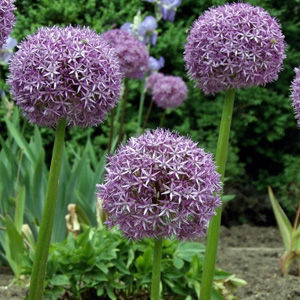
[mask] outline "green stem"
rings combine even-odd
[[[153,262],[152,275],[151,294],[151,300],[158,300],[160,299],[159,295],[160,285],[161,265],[162,253],[162,239],[155,239],[154,248]]]
[[[54,218],[58,192],[59,178],[60,173],[64,141],[66,123],[66,119],[61,119],[58,124],[56,131],[51,164],[46,195],[40,227],[38,236],[33,265],[29,295],[29,300],[41,300],[43,296],[45,275],[46,271],[47,261]],[[35,200],[39,202],[39,199]]]
[[[139,134],[141,130],[142,118],[144,104],[145,96],[146,92],[145,85],[146,80],[143,80],[142,83],[142,85],[140,97],[140,101],[138,115],[137,127],[138,133]]]
[[[128,95],[128,78],[125,78],[124,81],[124,90],[122,102],[122,107],[121,118],[120,122],[119,133],[117,145],[119,145],[121,143],[123,136],[123,128],[125,117],[126,107]]]
[[[144,122],[142,129],[142,131],[143,133],[145,129],[150,115],[154,101],[152,99],[148,108],[146,116]]]
[[[209,225],[207,237],[206,251],[205,255],[202,278],[200,300],[211,300],[211,296],[213,279],[216,260],[218,241],[220,229],[222,208],[221,207],[217,209],[217,215],[212,218]],[[216,164],[218,167],[218,171],[221,176],[221,180],[225,179],[224,178],[227,155],[230,131],[233,109],[234,104],[235,90],[230,90],[225,92],[225,98],[220,128],[216,154]]]
[[[112,144],[114,133],[114,120],[115,112],[116,108],[114,108],[111,110],[110,119],[110,132],[108,145],[107,152],[109,155],[111,150]]]

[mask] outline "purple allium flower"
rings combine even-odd
[[[285,56],[285,46],[284,37],[281,31],[281,27],[276,20],[260,7],[255,7],[247,3],[234,3],[212,8],[206,12],[195,21],[192,27],[185,46],[184,58],[186,62],[186,68],[191,79],[197,81],[196,85],[200,87],[206,94],[213,94],[222,90],[244,87],[255,85],[264,85],[277,79],[279,71],[282,69],[282,63]]]
[[[19,46],[19,50],[14,54],[9,68],[10,72],[8,81],[10,85],[13,98],[31,122],[50,127],[56,126],[60,118],[67,118],[68,125],[84,127],[94,126],[103,121],[109,110],[114,107],[120,93],[122,77],[119,67],[117,56],[111,46],[95,32],[87,28],[72,27],[60,28],[54,26],[50,28],[40,28],[36,34],[28,36]]]
[[[182,102],[186,99],[187,95],[187,87],[184,81],[180,77],[174,76],[165,76],[160,73],[154,73],[148,77],[146,84],[146,88],[150,91],[153,100],[157,105],[157,106],[161,107],[165,109],[170,108],[174,108],[182,104]]]
[[[12,32],[12,29],[15,23],[15,17],[13,11],[16,9],[13,3],[15,1],[13,0],[1,0],[0,3],[0,48],[1,50],[3,46],[10,33]]]
[[[164,67],[165,60],[164,59],[161,55],[159,59],[160,60],[157,60],[153,57],[151,56],[149,57],[148,68],[151,72],[160,70],[163,66]]]
[[[156,44],[157,37],[157,33],[155,30],[157,27],[157,22],[155,17],[151,16],[146,16],[144,20],[139,24],[137,32],[139,36],[145,44],[149,44],[147,43],[151,42],[151,44],[155,46]]]
[[[131,138],[125,146],[121,146],[114,155],[108,158],[107,171],[104,184],[98,186],[98,198],[109,215],[108,226],[118,225],[126,237],[139,240],[146,237],[165,238],[174,237],[180,239],[195,239],[205,234],[209,221],[215,213],[216,208],[222,204],[218,195],[221,189],[220,176],[217,171],[211,154],[208,154],[190,139],[163,129],[158,129],[153,131],[148,131],[143,135],[136,138]]]
[[[5,44],[1,50],[0,48],[0,62],[1,60],[4,61],[6,63],[8,63],[12,56],[14,47],[17,45],[17,40],[12,38],[9,36],[7,39]]]
[[[292,94],[291,96],[293,101],[292,105],[295,111],[295,115],[299,128],[300,126],[300,68],[295,68],[296,75],[292,83]]]
[[[134,36],[126,31],[118,29],[114,29],[106,32],[101,35],[115,50],[119,59],[120,67],[125,77],[130,78],[138,78],[142,77],[144,73],[148,70],[148,66],[149,54],[147,49],[145,45],[141,42]]]
[[[162,15],[164,20],[168,20],[172,22],[174,22],[175,17],[176,9],[181,3],[181,0],[162,0],[158,2],[158,8]]]

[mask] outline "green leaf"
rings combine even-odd
[[[22,258],[24,251],[24,246],[23,239],[21,235],[17,230],[11,219],[8,215],[6,215],[5,220],[6,231],[5,236],[5,244],[4,246],[7,260],[11,267],[16,277],[19,277],[21,273],[22,259]]]
[[[23,185],[18,192],[16,200],[15,216],[15,220],[14,221],[16,230],[20,233],[21,233],[22,229],[24,212],[25,200],[25,186]]]
[[[131,264],[133,261],[135,257],[134,252],[130,247],[128,250],[128,258],[126,266],[128,268]]]
[[[55,275],[55,276],[51,278],[49,282],[51,285],[60,286],[69,285],[70,283],[69,279],[67,275]]]
[[[35,156],[32,150],[29,146],[29,145],[19,130],[15,127],[13,123],[12,123],[6,118],[5,117],[5,121],[9,132],[20,148],[23,149],[26,156],[31,162],[33,165],[35,161]]]
[[[270,199],[274,213],[276,219],[282,238],[285,248],[287,252],[291,251],[291,238],[293,230],[292,226],[286,215],[278,203],[275,197],[271,188],[272,187],[268,187],[268,191]]]
[[[222,296],[216,289],[212,288],[212,296],[211,294],[212,300],[225,300]]]
[[[194,256],[194,255],[198,255],[205,252],[205,247],[203,244],[194,242],[181,242],[178,246],[174,254],[175,255],[180,258],[189,262],[191,262],[191,261]]]
[[[98,281],[99,282],[103,282],[108,281],[107,276],[106,278],[105,274],[98,273],[94,275],[93,274],[93,279]]]
[[[223,195],[222,198],[222,203],[226,203],[232,200],[237,196],[235,195]]]
[[[97,266],[99,270],[100,270],[106,274],[108,274],[108,270],[109,271],[107,267],[104,263],[100,262],[97,262],[95,265]]]
[[[106,290],[108,295],[111,300],[117,300],[117,299],[112,289],[108,286],[106,286]]]
[[[115,264],[115,265],[119,271],[123,272],[122,273],[130,275],[131,274],[124,263],[123,262],[119,260],[120,261],[116,261]]]
[[[178,269],[181,269],[184,265],[184,261],[180,258],[176,256],[173,256],[173,262],[174,266]]]

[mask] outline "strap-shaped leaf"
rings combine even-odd
[[[275,197],[271,188],[272,187],[268,187],[268,191],[270,199],[274,213],[279,229],[281,234],[285,249],[288,253],[291,249],[291,239],[293,231],[292,225],[291,224],[286,215],[280,206]]]

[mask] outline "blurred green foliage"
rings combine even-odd
[[[239,196],[233,202],[239,203],[242,199],[247,198],[243,203],[249,206],[255,214],[260,214],[258,202],[268,205],[271,213],[271,209],[265,196],[267,186],[272,179],[272,186],[282,191],[273,191],[278,195],[282,205],[292,216],[295,212],[294,208],[299,200],[295,197],[290,199],[288,194],[284,195],[284,189],[293,182],[292,176],[284,176],[294,165],[294,161],[284,157],[300,157],[300,131],[293,116],[290,97],[290,87],[294,74],[293,68],[300,66],[300,3],[296,0],[284,1],[274,0],[250,0],[249,3],[263,7],[281,23],[287,46],[287,55],[279,80],[264,87],[251,88],[237,92],[233,120],[227,169],[227,177],[226,188],[239,190]],[[183,59],[184,44],[190,27],[195,19],[211,6],[226,2],[221,0],[210,1],[206,0],[184,0],[178,8],[174,23],[159,20],[157,45],[149,50],[154,57],[164,56],[166,62],[162,72],[183,77],[189,88],[188,98],[184,104],[175,110],[168,110],[164,126],[190,136],[208,151],[214,153],[216,145],[223,100],[222,92],[215,97],[205,95],[198,89],[193,87],[194,83],[188,80]],[[112,28],[119,28],[124,22],[131,22],[138,9],[141,9],[143,17],[155,13],[155,8],[153,4],[139,0],[86,0],[16,0],[17,12],[17,22],[13,35],[19,42],[28,34],[36,31],[39,26],[76,24],[89,26],[100,33]],[[68,144],[66,150],[68,154],[74,154],[74,149],[83,149],[87,138],[90,137],[97,157],[105,149],[108,139],[109,119],[96,128],[85,130],[75,128],[68,131],[67,136]],[[125,127],[126,137],[133,135],[136,131],[135,125],[141,87],[140,80],[131,80]],[[148,124],[149,128],[157,128],[162,112],[160,108],[154,107]],[[51,147],[53,136],[47,128],[41,131],[46,150]],[[33,126],[24,123],[23,132],[26,139],[33,135]],[[251,219],[248,208],[238,217],[242,222]],[[0,66],[3,86],[3,74],[7,74],[7,67]],[[271,221],[265,215],[258,218],[262,223]],[[5,128],[1,122],[1,136],[6,136]],[[248,197],[249,193],[256,195],[262,194],[261,198]],[[0,108],[0,120],[7,112]],[[150,104],[150,97],[146,96],[145,106]],[[4,90],[8,92],[7,85]]]

